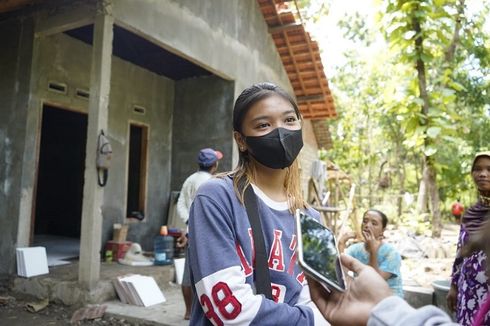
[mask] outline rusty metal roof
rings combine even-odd
[[[333,99],[324,70],[321,60],[319,48],[317,42],[311,39],[310,35],[305,29],[301,19],[296,17],[295,13],[288,1],[278,0],[257,0],[269,29],[289,78],[299,105],[302,114],[305,119],[319,119],[332,118],[337,116]]]

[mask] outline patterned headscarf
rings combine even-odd
[[[463,216],[462,221],[466,229],[470,236],[474,235],[483,228],[487,220],[490,216],[490,206],[487,205],[479,198],[478,202],[467,210]],[[473,172],[475,163],[476,163],[477,159],[483,156],[486,156],[490,158],[490,151],[476,153],[474,158],[471,171]]]

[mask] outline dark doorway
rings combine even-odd
[[[128,179],[127,202],[127,217],[143,219],[145,215],[146,183],[147,154],[148,128],[145,126],[130,124],[129,147],[129,158]]]
[[[85,162],[85,155],[87,124],[87,114],[69,111],[48,106],[44,106],[43,111],[36,197],[34,235],[53,235],[79,238],[81,230],[81,219]]]

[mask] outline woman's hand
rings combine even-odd
[[[348,232],[346,233],[345,233],[339,238],[338,243],[338,248],[340,253],[344,252],[346,244],[347,241],[351,239],[356,238],[356,236],[355,232]]]
[[[356,237],[356,233],[354,232],[347,232],[342,235],[339,240],[339,243],[345,244],[348,240],[353,239]]]
[[[376,238],[372,229],[367,229],[367,231],[362,231],[364,238],[365,238],[366,246],[367,251],[372,255],[375,255],[381,245],[382,241],[382,237]]]
[[[307,276],[311,297],[324,317],[332,324],[337,325],[366,325],[372,309],[382,300],[392,295],[392,292],[383,278],[371,267],[363,264],[354,258],[347,255],[341,255],[341,261],[343,266],[357,274],[357,277],[351,280],[345,292],[340,292],[332,290],[329,294],[322,285]]]
[[[447,305],[450,311],[455,312],[456,310],[457,302],[457,298],[458,290],[456,286],[457,285],[451,284],[451,286],[446,297],[447,303]]]
[[[185,233],[181,233],[183,234],[177,238],[177,246],[178,248],[182,248],[185,247],[188,241],[187,236]]]

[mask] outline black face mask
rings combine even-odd
[[[250,154],[260,163],[270,168],[277,169],[285,168],[290,166],[296,158],[303,146],[302,134],[302,130],[291,130],[283,128],[277,128],[267,134],[262,136],[248,136],[244,138],[250,150]]]

